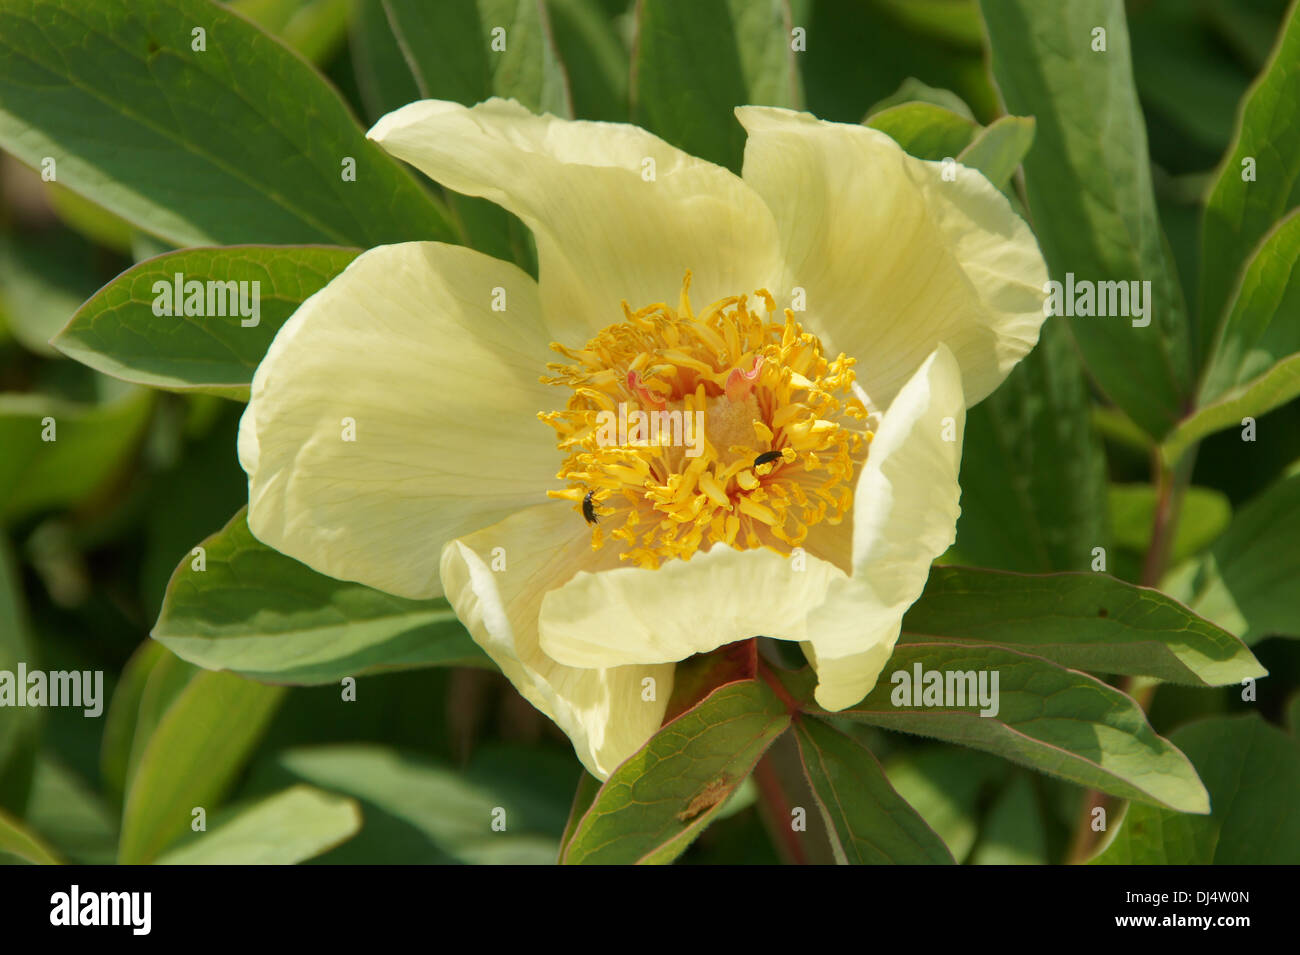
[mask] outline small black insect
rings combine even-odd
[[[754,460],[753,467],[757,467],[761,465],[782,459],[783,455],[781,451],[777,450],[772,450],[758,455]]]
[[[583,515],[588,524],[596,525],[598,519],[595,510],[595,504],[593,500],[594,491],[588,491],[583,499],[582,506]]]

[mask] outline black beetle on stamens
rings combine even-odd
[[[753,463],[753,467],[757,467],[761,465],[779,460],[783,458],[782,452],[778,450],[772,450],[761,454],[756,457]]]
[[[590,525],[595,525],[598,520],[595,510],[595,505],[593,499],[594,492],[589,490],[583,498],[582,507],[582,512],[585,519]]]

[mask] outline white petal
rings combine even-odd
[[[739,177],[716,165],[691,157],[638,127],[622,124],[570,121],[532,114],[515,102],[495,99],[471,108],[435,100],[412,103],[384,117],[367,135],[451,190],[488,199],[514,212],[533,230],[538,246],[542,300],[557,337],[569,345],[581,345],[599,328],[622,321],[621,301],[635,308],[660,302],[677,303],[685,270],[693,270],[692,301],[698,308],[722,297],[768,286],[779,277],[779,255],[774,222],[765,204]]]
[[[593,565],[589,530],[570,504],[554,501],[521,512],[489,528],[449,543],[442,555],[442,575],[448,598],[467,629],[524,696],[568,734],[580,759],[593,774],[604,779],[660,728],[672,688],[674,667],[670,664],[584,669],[565,666],[550,658],[538,644],[537,625],[543,597],[582,567]],[[654,680],[653,699],[646,700],[646,679]]]
[[[538,383],[550,354],[535,284],[522,270],[469,249],[435,243],[410,243],[369,250],[299,308],[278,334],[257,371],[238,437],[240,460],[249,477],[249,526],[258,539],[320,572],[412,598],[438,596],[438,561],[445,542],[544,499],[559,461],[552,430],[536,418],[537,412],[556,405],[556,389]],[[503,290],[505,311],[492,311],[495,289]],[[348,420],[354,422],[355,441],[344,440]]]
[[[965,420],[961,373],[951,352],[941,344],[903,387],[883,417],[856,487],[853,510],[853,577],[832,583],[826,601],[809,620],[810,657],[818,674],[817,703],[830,711],[856,704],[873,687],[897,640],[903,615],[923,590],[932,562],[952,544],[960,510],[958,477]]]
[[[822,603],[833,581],[846,579],[842,570],[807,553],[798,561],[766,549],[736,550],[718,544],[686,561],[674,558],[654,570],[628,566],[579,574],[542,600],[540,631],[542,648],[550,657],[578,667],[672,662],[739,640],[762,635],[797,641],[809,639],[808,615]]]
[[[743,178],[766,199],[776,218],[787,266],[786,283],[806,290],[809,327],[821,334],[830,348],[856,358],[858,378],[877,406],[886,408],[902,385],[940,342],[946,343],[958,359],[968,404],[975,404],[993,390],[1036,342],[1044,315],[1046,268],[1032,232],[981,173],[955,164],[955,181],[943,181],[942,164],[911,158],[887,135],[863,126],[823,122],[805,113],[762,107],[740,107],[736,112],[748,132]]]

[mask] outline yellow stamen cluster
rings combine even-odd
[[[594,521],[593,549],[603,546],[606,532],[625,546],[619,557],[652,569],[668,558],[686,558],[716,542],[740,549],[766,546],[784,554],[805,541],[811,524],[839,522],[851,507],[855,474],[873,434],[866,427],[867,410],[852,392],[852,358],[825,359],[819,339],[802,329],[788,308],[782,321],[773,319],[777,305],[768,291],[758,290],[766,315],[751,311],[744,294],[721,299],[695,315],[689,301],[690,272],[686,274],[677,309],[661,302],[633,311],[623,302],[624,321],[604,328],[580,350],[553,343],[551,347],[569,361],[548,366],[555,374],[541,380],[573,389],[565,409],[539,415],[557,431],[559,449],[567,455],[557,476],[569,486],[548,494],[575,502],[575,510]]]

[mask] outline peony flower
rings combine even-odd
[[[987,396],[1038,340],[1046,270],[1031,231],[980,172],[911,158],[883,133],[771,107],[735,110],[748,133],[742,177],[682,152],[638,127],[535,116],[512,101],[492,100],[472,108],[435,100],[413,103],[381,119],[368,136],[453,191],[489,199],[519,216],[536,237],[540,279],[471,249],[423,241],[370,249],[301,307],[279,332],[256,374],[239,433],[239,458],[249,478],[249,527],[261,541],[323,573],[415,599],[445,595],[469,631],[523,695],[567,732],[587,769],[603,779],[661,726],[677,660],[758,635],[800,642],[817,675],[816,702],[832,712],[857,703],[875,684],[933,561],[953,543],[959,510],[958,473],[966,407]],[[615,442],[610,422],[640,413],[666,423],[653,441],[639,424]],[[341,419],[353,420],[356,440],[341,439]],[[693,446],[680,432],[700,421]]]

